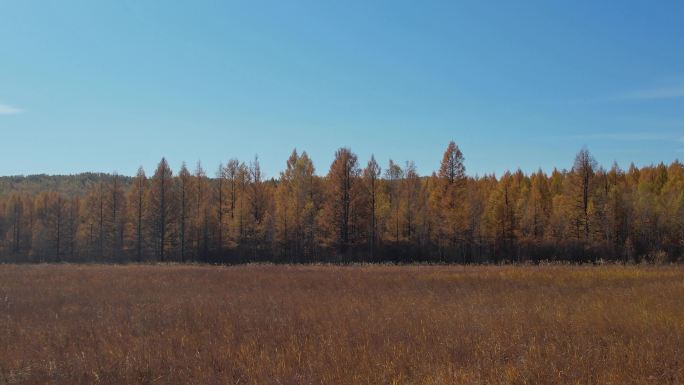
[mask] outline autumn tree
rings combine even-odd
[[[67,256],[70,261],[74,261],[77,253],[77,240],[80,222],[80,214],[81,200],[79,196],[75,196],[67,199],[65,210],[66,211],[65,226],[65,233],[64,240],[65,250],[64,255]]]
[[[149,195],[150,220],[153,226],[153,237],[155,241],[155,248],[158,259],[163,262],[169,258],[168,252],[172,247],[176,207],[173,174],[165,158],[162,158],[152,178]]]
[[[606,218],[603,224],[605,231],[607,240],[612,246],[614,255],[624,259],[625,256],[623,248],[627,240],[629,229],[628,223],[629,219],[628,204],[626,194],[624,173],[615,162],[607,175],[608,190],[606,204]]]
[[[487,247],[488,241],[486,227],[483,218],[487,208],[488,193],[493,189],[496,184],[496,179],[492,176],[485,175],[482,178],[470,180],[466,182],[465,191],[464,209],[465,213],[464,240],[466,244],[466,262],[473,262],[480,259],[489,257]],[[421,212],[425,222],[430,223],[429,213],[427,209],[422,209]]]
[[[282,173],[275,193],[276,205],[275,203],[276,221],[275,225],[276,233],[276,238],[281,248],[288,254],[288,258],[311,257],[315,231],[314,227],[317,208],[314,178],[314,166],[305,151],[300,156],[294,149],[286,163],[286,168]]]
[[[123,183],[120,176],[115,172],[103,187],[103,195],[101,203],[103,207],[102,219],[104,232],[103,236],[107,251],[106,254],[111,258],[120,258],[123,249],[125,218],[125,195]]]
[[[450,185],[456,184],[461,182],[464,180],[465,176],[464,158],[462,153],[454,141],[451,141],[444,153],[439,170],[439,176],[445,180]]]
[[[238,243],[249,242],[248,231],[249,227],[250,209],[248,194],[248,190],[250,182],[250,177],[248,168],[244,163],[240,163],[236,175],[236,213],[233,220],[236,222],[236,240]]]
[[[217,250],[219,254],[223,251],[224,241],[224,234],[225,190],[225,182],[226,174],[222,163],[220,164],[216,173],[216,179],[214,193],[214,199],[216,203],[215,208],[216,212],[217,234]]]
[[[87,252],[90,260],[102,260],[105,255],[106,219],[106,194],[107,187],[105,181],[99,181],[90,187],[85,198],[85,203],[82,209],[85,223],[85,231],[84,235]]]
[[[242,236],[241,225],[242,221],[237,218],[238,212],[240,211],[238,207],[241,189],[242,184],[246,183],[246,166],[233,157],[226,164],[223,170],[223,176],[227,185],[228,195],[227,209],[229,218],[228,234],[233,244],[241,234]],[[238,229],[237,234],[236,233],[236,229]],[[236,220],[238,223],[236,226]]]
[[[400,166],[392,160],[390,158],[388,167],[385,172],[386,186],[387,194],[388,198],[389,212],[390,217],[388,221],[389,230],[389,234],[395,242],[399,242],[401,228],[400,223],[401,217],[400,213],[401,205],[401,189],[404,173]]]
[[[594,171],[597,165],[595,160],[585,147],[576,155],[571,174],[572,183],[569,186],[573,204],[572,220],[576,231],[575,234],[578,239],[583,238],[588,240],[590,232],[590,223],[589,208],[592,190],[592,183],[594,175]]]
[[[10,195],[5,208],[5,218],[8,230],[9,251],[14,256],[18,256],[24,252],[26,245],[26,240],[30,235],[28,227],[28,218],[26,211],[26,199],[22,194],[14,192]]]
[[[541,169],[531,175],[529,181],[529,186],[523,193],[523,203],[521,219],[521,225],[525,236],[530,237],[537,240],[543,238],[547,224],[551,209],[552,199],[548,184],[548,179]]]
[[[293,247],[292,243],[296,243],[296,236],[297,234],[296,227],[298,204],[294,191],[294,169],[299,156],[295,148],[286,163],[286,169],[281,174],[276,193],[276,239],[280,249],[286,253],[289,253]]]
[[[514,178],[510,172],[506,172],[501,178],[498,183],[496,189],[492,191],[489,199],[488,206],[487,218],[490,228],[490,233],[494,242],[494,249],[497,256],[507,258],[511,258],[515,239],[516,219],[515,203],[516,199],[515,193]]]
[[[186,248],[189,220],[192,216],[191,212],[192,206],[192,198],[191,194],[193,194],[192,177],[184,162],[183,162],[178,175],[178,198],[179,208],[178,217],[179,221],[178,226],[179,243],[180,251],[180,258],[181,262],[184,262],[186,257]]]
[[[259,252],[267,250],[272,238],[270,235],[274,232],[270,204],[272,200],[270,197],[270,188],[264,181],[258,157],[255,156],[254,160],[249,164],[247,176],[248,180],[246,198],[249,209],[249,214],[247,224],[247,236],[253,258],[260,258]]]
[[[421,183],[420,177],[413,162],[407,161],[404,170],[404,177],[402,185],[402,205],[404,228],[404,235],[407,241],[413,241],[417,234],[418,217],[422,208]]]
[[[671,260],[677,260],[673,257],[678,254],[681,255],[684,248],[684,165],[677,160],[669,165],[667,169],[667,180],[661,190],[662,210],[661,214],[663,218],[661,222],[664,228],[663,249],[668,252]]]
[[[437,233],[438,241],[442,250],[446,247],[456,250],[460,249],[460,253],[463,253],[462,233],[465,221],[464,217],[465,213],[463,202],[463,190],[465,183],[465,173],[464,158],[462,153],[454,141],[451,141],[448,146],[443,155],[438,174],[437,174],[439,186],[434,190],[433,195],[430,200],[433,206],[432,214],[436,216],[439,224]]]
[[[208,253],[209,241],[209,220],[210,216],[209,209],[209,182],[205,172],[200,162],[198,162],[195,169],[194,176],[194,192],[193,196],[194,200],[193,204],[195,217],[193,222],[194,232],[195,254],[195,258],[206,258]]]
[[[378,238],[378,213],[379,189],[379,180],[381,176],[381,169],[372,154],[372,156],[363,172],[363,179],[369,199],[367,200],[368,204],[368,210],[370,213],[369,246],[371,259],[374,261]]]
[[[248,196],[251,216],[255,225],[258,225],[262,220],[265,213],[266,205],[265,200],[266,198],[264,189],[261,169],[258,157],[255,157],[249,166],[248,181],[249,179],[249,192]]]
[[[33,233],[33,252],[35,257],[41,261],[61,262],[63,257],[64,247],[65,217],[66,207],[64,198],[60,194],[53,192],[44,192],[36,195],[36,227]]]
[[[329,226],[332,243],[342,251],[346,251],[352,244],[354,233],[351,220],[353,207],[355,202],[354,189],[360,174],[357,157],[349,148],[340,148],[336,153],[327,176],[328,192],[328,196],[326,209],[329,222]]]
[[[139,167],[135,177],[134,177],[127,196],[130,222],[132,225],[133,230],[130,238],[134,252],[135,260],[139,262],[143,260],[145,253],[145,246],[146,242],[145,237],[147,233],[151,233],[151,231],[146,231],[148,207],[147,204],[147,196],[149,187],[149,183],[143,168]]]

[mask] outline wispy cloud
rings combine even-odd
[[[583,133],[560,136],[556,138],[561,139],[597,140],[629,141],[670,141],[679,139],[680,141],[684,141],[684,138],[679,138],[671,133],[647,132],[605,132],[603,133],[599,132],[597,133]]]
[[[656,100],[661,99],[684,98],[684,78],[678,77],[671,78],[660,84],[640,89],[624,92],[611,98],[613,100]]]
[[[0,115],[7,115],[18,114],[24,112],[24,110],[23,109],[12,106],[5,104],[0,103]]]
[[[576,99],[546,100],[537,102],[541,104],[562,105],[575,105],[599,103],[608,103],[632,101],[652,101],[684,98],[684,76],[666,78],[643,87],[635,87],[631,89],[625,89],[620,92],[615,92],[611,94],[604,94],[601,96],[587,96],[582,98]]]
[[[684,97],[684,85],[676,86],[662,87],[629,92],[623,94],[619,96],[619,99],[628,100],[643,100],[666,99],[677,98]]]

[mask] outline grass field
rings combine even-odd
[[[279,266],[257,265],[230,267],[194,266],[0,265],[0,384],[680,384],[684,383],[684,267],[558,266],[501,267],[425,266]]]

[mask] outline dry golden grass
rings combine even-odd
[[[533,267],[387,266],[249,266],[227,267],[195,266],[136,266],[0,265],[0,384],[475,384],[684,384],[684,268],[678,266],[656,267],[595,267],[545,266]]]

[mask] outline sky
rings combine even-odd
[[[464,153],[467,173],[475,176],[520,168],[525,172],[570,168],[577,151],[586,146],[601,165],[645,165],[684,158],[684,11],[683,1],[401,1],[344,0],[281,1],[13,0],[0,1],[0,175],[75,173],[89,171],[133,175],[140,165],[150,174],[163,155],[176,171],[184,160],[192,169],[199,159],[211,174],[230,157],[248,161],[258,155],[265,176],[277,178],[293,148],[309,153],[320,176],[326,173],[338,147],[350,147],[364,166],[372,153],[384,168],[390,158],[400,162],[412,160],[424,176],[437,169],[447,143],[453,139]]]

